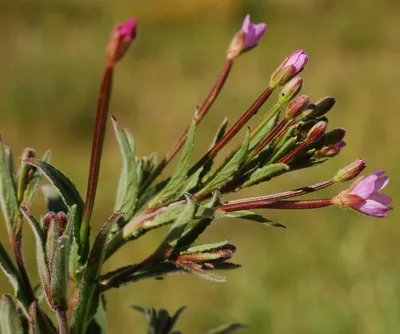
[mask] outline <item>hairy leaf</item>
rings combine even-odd
[[[281,227],[285,228],[285,226],[279,223],[275,222],[272,221],[260,215],[247,210],[238,210],[240,211],[227,212],[219,217],[223,217],[236,218],[254,221],[260,223],[261,223],[266,226],[273,227]]]
[[[128,222],[133,216],[135,210],[139,185],[136,159],[135,154],[135,147],[133,139],[126,129],[122,128],[115,118],[111,117],[115,133],[120,149],[123,160],[123,165],[118,185],[117,197],[114,211],[119,211],[125,213],[123,220]]]
[[[19,203],[18,203],[15,180],[15,174],[11,167],[12,165],[11,152],[5,148],[1,135],[0,136],[0,202],[4,218],[7,228],[9,234],[14,233],[16,223],[20,218]]]
[[[276,164],[270,164],[263,167],[257,169],[252,173],[250,177],[247,181],[243,183],[242,187],[248,187],[257,184],[261,182],[267,181],[274,177],[278,176],[284,173],[289,170],[289,166],[283,163],[278,163]]]
[[[173,174],[167,185],[165,187],[152,201],[149,205],[150,208],[157,206],[161,203],[167,202],[176,199],[182,192],[185,188],[187,177],[188,172],[190,167],[190,159],[192,155],[194,146],[195,131],[196,127],[197,119],[198,115],[197,110],[192,120],[185,144],[182,151],[181,157],[176,168],[175,169]]]
[[[28,320],[25,314],[22,313],[23,305],[19,305],[18,301],[14,299],[11,295],[7,294],[1,298],[0,303],[0,328],[2,334],[22,334],[27,333],[28,327]]]
[[[241,146],[237,152],[224,164],[220,167],[214,175],[214,177],[210,179],[204,187],[199,191],[198,195],[199,197],[216,189],[220,188],[229,182],[235,177],[236,173],[241,167],[245,161],[248,150],[249,144],[249,131],[247,131],[245,138]]]

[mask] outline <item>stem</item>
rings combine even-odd
[[[118,281],[121,281],[127,278],[133,274],[137,271],[142,270],[153,264],[156,261],[160,260],[160,253],[156,252],[155,252],[141,262],[129,267],[124,270],[117,273],[113,276],[100,282],[101,287],[102,285],[102,290],[105,289],[112,287],[118,287],[119,285]]]
[[[286,163],[290,161],[294,156],[305,148],[310,143],[306,140],[303,142],[293,150],[284,156],[275,163]]]
[[[113,70],[113,65],[106,66],[99,94],[95,122],[94,127],[94,131],[90,164],[85,205],[83,215],[82,224],[80,230],[80,238],[82,243],[85,244],[88,237],[89,229],[89,222],[92,214],[96,193],[100,167],[106,125],[112,86]]]
[[[254,138],[254,137],[275,115],[280,109],[282,105],[279,102],[274,105],[263,120],[255,127],[251,133],[250,138]]]
[[[224,66],[219,75],[216,81],[209,94],[203,103],[199,110],[198,119],[196,123],[197,125],[203,119],[220,93],[229,74],[233,64],[233,59],[227,59]],[[141,191],[145,190],[155,179],[163,170],[179,151],[185,143],[190,126],[188,126],[178,140],[157,166],[154,171],[146,180],[146,181],[141,188]]]
[[[261,208],[276,209],[292,209],[296,210],[320,208],[330,206],[332,205],[332,198],[323,198],[321,199],[300,200],[294,201],[268,201],[263,200],[251,201],[244,201],[240,203],[228,204],[222,205],[215,208],[228,212],[242,210],[257,209]]]
[[[247,158],[247,161],[249,161],[253,158],[267,145],[277,136],[282,129],[287,123],[288,119],[284,118],[279,121],[279,122],[271,132],[264,138],[250,154]]]
[[[326,180],[328,181],[323,181],[310,186],[300,188],[293,190],[288,191],[269,195],[255,197],[243,199],[229,201],[224,204],[228,205],[242,203],[260,201],[273,201],[286,199],[300,196],[326,188],[334,184],[333,180]]]
[[[274,88],[268,87],[257,99],[250,107],[231,128],[200,160],[190,169],[188,174],[189,176],[193,174],[209,160],[215,156],[234,136],[249,120],[253,116],[257,113],[259,109],[266,101],[269,97],[273,91]]]
[[[56,310],[57,319],[58,323],[59,334],[68,334],[69,332],[67,316],[67,314],[65,310]]]

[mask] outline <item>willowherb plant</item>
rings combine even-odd
[[[267,30],[266,24],[251,24],[249,14],[229,46],[225,64],[216,82],[202,105],[196,109],[189,126],[168,153],[159,162],[154,154],[147,157],[136,157],[135,144],[129,132],[111,115],[111,122],[124,160],[116,195],[115,210],[101,228],[91,247],[89,242],[91,217],[94,205],[114,70],[136,37],[136,20],[132,18],[113,29],[106,51],[106,65],[98,99],[86,199],[82,198],[74,185],[64,174],[49,163],[51,154],[47,151],[42,159],[37,159],[34,149],[24,149],[16,172],[11,153],[0,136],[0,183],[1,205],[13,256],[0,243],[0,264],[15,289],[14,295],[6,294],[1,298],[1,333],[105,333],[105,307],[104,292],[128,283],[148,278],[164,276],[173,273],[191,273],[220,283],[227,279],[214,271],[221,269],[232,269],[240,266],[228,261],[235,251],[235,246],[225,241],[194,246],[199,235],[216,219],[226,217],[246,219],[272,227],[285,227],[252,211],[259,208],[278,209],[312,209],[334,205],[350,208],[366,215],[386,218],[391,198],[379,192],[390,180],[380,171],[358,177],[348,189],[332,197],[302,200],[295,198],[356,178],[366,166],[363,159],[358,159],[337,172],[332,178],[302,188],[252,198],[224,201],[225,195],[294,171],[319,165],[340,153],[344,145],[345,129],[337,128],[328,131],[326,115],[335,104],[334,97],[326,97],[312,104],[306,95],[300,95],[303,81],[299,75],[308,61],[307,53],[301,49],[288,56],[271,76],[269,85],[242,116],[230,128],[224,119],[208,151],[193,165],[191,161],[197,127],[207,113],[222,89],[235,60],[243,53],[256,47]],[[102,270],[103,264],[117,251],[127,243],[138,239],[145,234],[164,225],[171,225],[164,238],[144,260],[104,274]],[[37,261],[41,289],[36,289],[27,272],[21,250],[23,219],[29,223],[35,237]],[[239,132],[258,111],[275,90],[279,90],[277,101],[258,124],[239,135],[241,143],[217,165],[213,166],[214,158]],[[183,309],[172,316],[165,310],[145,309],[135,305],[136,310],[143,312],[149,320],[148,333],[180,333],[172,328]],[[37,220],[28,210],[44,175],[52,186],[42,186],[47,199],[48,212]],[[165,168],[181,149],[181,155],[171,176],[154,184]],[[214,330],[209,333],[230,333],[243,325],[234,323]],[[43,294],[55,317],[46,314],[40,305]],[[57,318],[57,326],[52,323]]]

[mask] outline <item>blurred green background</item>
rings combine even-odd
[[[134,134],[141,156],[156,150],[161,155],[167,151],[190,120],[194,107],[203,101],[223,64],[225,51],[246,13],[251,13],[254,22],[268,22],[269,30],[259,47],[238,59],[222,94],[198,130],[196,158],[201,156],[223,117],[228,116],[233,123],[266,87],[271,72],[289,54],[300,47],[308,51],[310,59],[303,74],[305,81],[303,92],[315,100],[327,95],[337,96],[337,105],[330,115],[330,127],[345,126],[347,146],[338,157],[315,169],[296,172],[244,192],[243,196],[283,191],[329,178],[341,167],[359,157],[366,158],[369,173],[383,167],[392,178],[386,191],[397,202],[400,183],[398,171],[400,166],[398,97],[400,70],[399,16],[400,4],[397,0],[258,0],[158,0],[107,0],[0,0],[0,130],[17,158],[23,147],[34,147],[40,155],[48,148],[53,149],[53,163],[67,174],[84,194],[91,146],[91,134],[98,89],[104,63],[104,50],[112,25],[133,15],[138,18],[138,39],[117,69],[111,111]],[[212,242],[229,238],[239,249],[232,260],[243,265],[241,269],[227,272],[229,283],[219,284],[188,275],[169,277],[162,281],[145,281],[108,292],[109,333],[143,333],[145,322],[141,315],[131,310],[129,305],[164,307],[173,311],[183,304],[188,306],[178,327],[186,333],[200,333],[219,324],[238,321],[250,324],[249,333],[364,333],[398,333],[400,328],[400,231],[395,210],[387,220],[374,219],[336,208],[329,208],[308,212],[263,212],[266,216],[287,225],[288,229],[270,229],[243,221],[217,220],[201,240]],[[107,136],[94,218],[94,233],[112,211],[114,194],[121,164],[117,145],[109,126]],[[140,260],[155,247],[165,231],[159,230],[117,253],[107,265],[108,270]],[[33,238],[26,229],[24,250],[30,273],[37,279]],[[12,290],[5,278],[0,277],[0,293]],[[343,184],[320,195],[333,195],[347,186]],[[40,196],[35,214],[44,213],[44,207]],[[8,245],[3,226],[0,240]]]

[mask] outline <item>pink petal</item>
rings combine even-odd
[[[365,178],[360,182],[352,189],[350,193],[358,195],[364,199],[366,199],[371,195],[375,188],[375,182],[377,178],[378,177],[372,174]]]
[[[369,199],[380,203],[384,205],[388,205],[388,204],[392,203],[392,199],[390,196],[380,193],[377,192],[372,194],[369,197]]]
[[[242,24],[242,30],[246,33],[248,33],[250,24],[250,14],[247,14],[244,19],[244,20]]]
[[[392,209],[378,202],[373,201],[368,199],[359,207],[357,209],[364,214],[376,217],[388,217],[387,212]]]
[[[389,182],[389,177],[385,177],[387,176],[378,178],[376,182],[375,183],[375,191],[379,191],[385,187]]]

